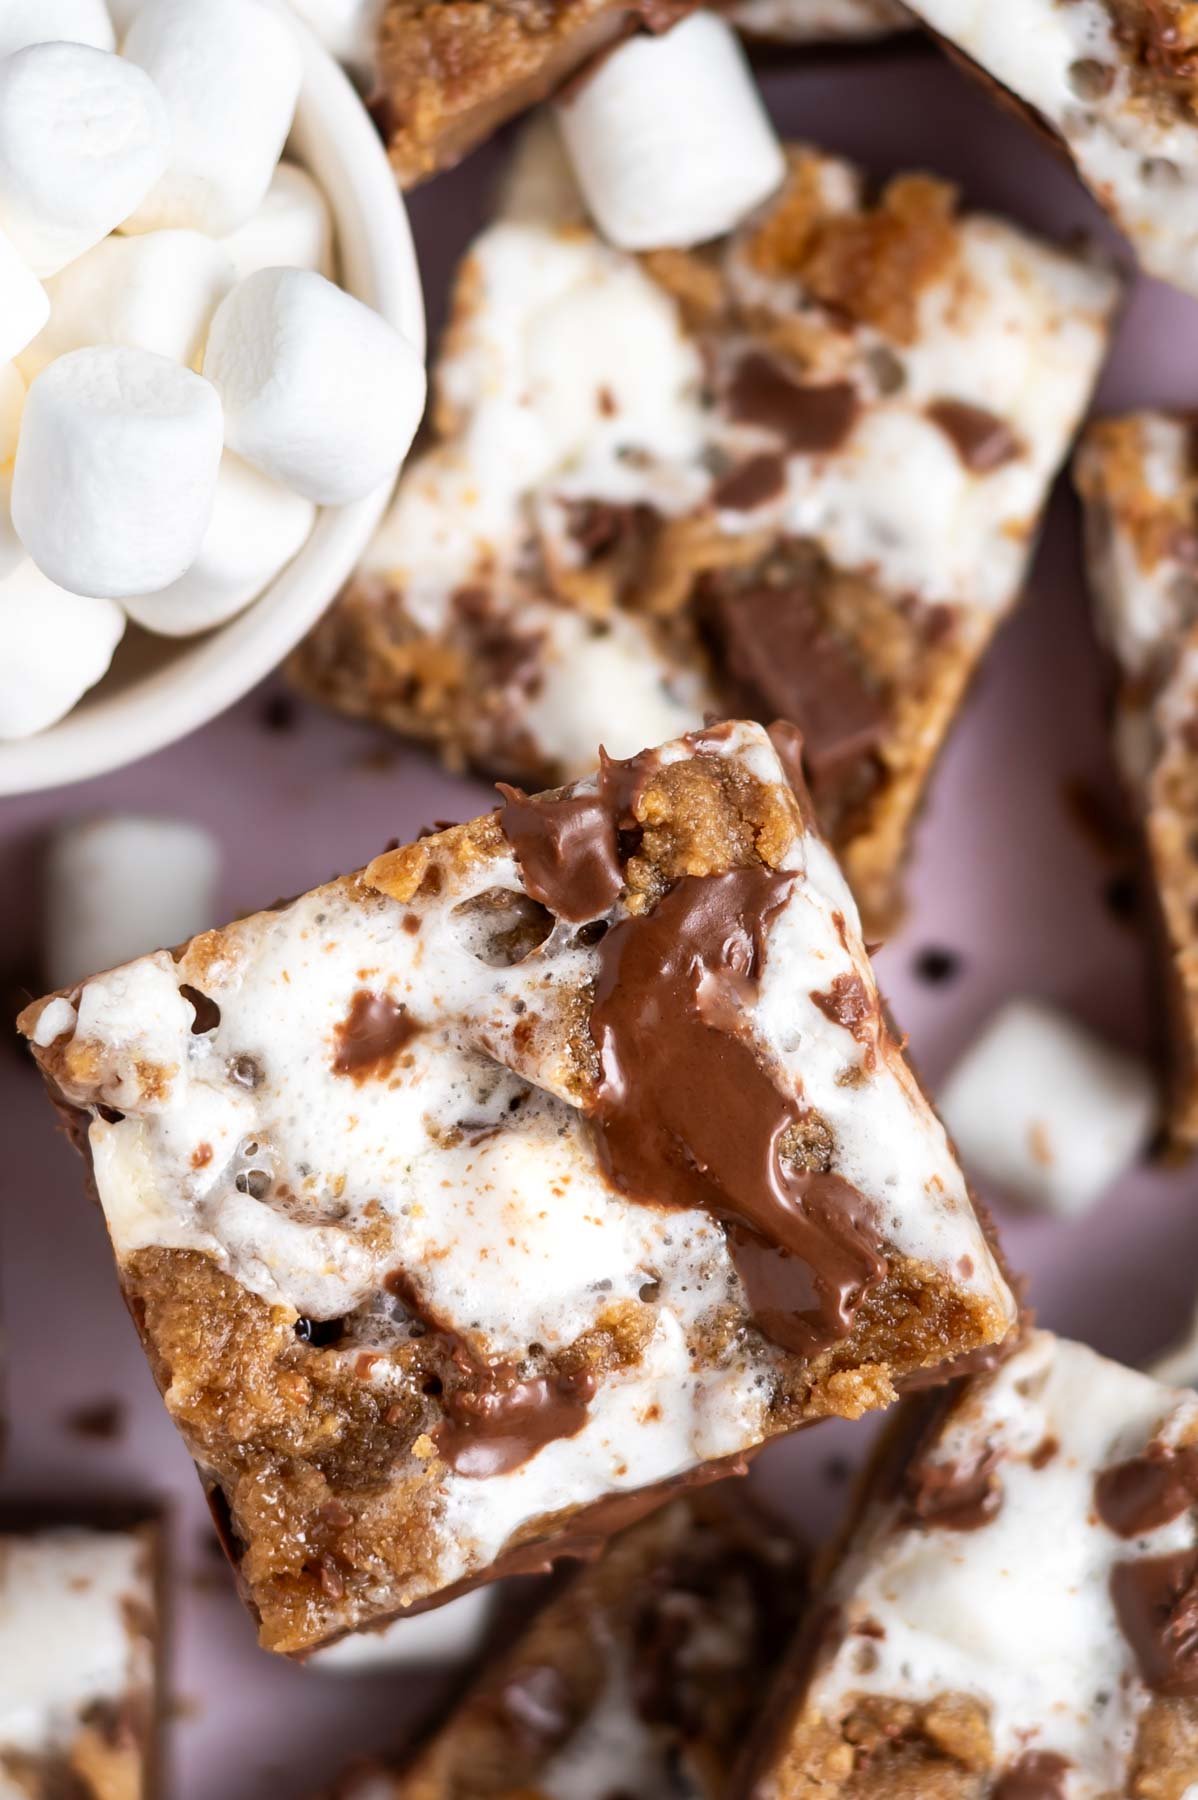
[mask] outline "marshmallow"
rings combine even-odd
[[[694,13],[660,37],[636,36],[599,61],[556,110],[582,193],[600,230],[611,243],[626,250],[691,246],[727,232],[780,185],[786,172],[784,156],[735,33],[723,20],[706,11]]]
[[[234,282],[233,264],[224,247],[196,231],[169,230],[131,238],[109,236],[48,282],[50,321],[17,360],[25,380],[31,383],[44,367],[69,351],[93,344],[121,345],[150,351],[189,366],[199,361],[211,314]]]
[[[16,533],[11,517],[11,494],[12,478],[26,391],[23,379],[14,364],[0,365],[0,581],[7,577],[25,558],[25,552]]]
[[[286,18],[257,0],[158,0],[137,14],[123,44],[123,57],[147,71],[166,99],[172,127],[172,144],[166,171],[123,224],[126,231],[143,232],[174,226],[190,226],[220,238],[238,229],[261,206],[290,128],[301,84],[302,66],[298,41]]]
[[[47,367],[29,388],[21,425],[12,492],[13,519],[22,542],[44,574],[73,592],[113,598],[156,592],[182,576],[199,551],[211,517],[221,453],[221,407],[213,387],[196,374],[147,351],[97,345],[69,353]]]
[[[299,550],[311,532],[315,517],[314,503],[267,479],[230,451],[222,459],[211,521],[195,562],[175,583],[158,593],[126,600],[126,611],[135,622],[153,632],[172,637],[191,635],[222,624],[258,596]]]
[[[45,289],[4,233],[0,230],[0,363],[10,363],[42,330],[50,314],[50,301]]]
[[[222,241],[222,247],[232,259],[237,281],[267,267],[295,267],[315,270],[331,278],[333,273],[333,230],[330,209],[322,191],[305,170],[285,161],[276,169],[264,202],[246,224]]]
[[[48,727],[65,715],[104,674],[126,626],[123,612],[112,601],[79,597],[53,585],[27,559],[0,584],[0,741],[25,738]]]
[[[441,1606],[413,1616],[400,1618],[378,1631],[357,1631],[314,1653],[307,1665],[338,1674],[388,1666],[442,1664],[463,1660],[475,1652],[482,1638],[493,1598],[487,1588],[476,1588]]]
[[[968,1169],[1032,1204],[1059,1215],[1076,1215],[1092,1204],[1143,1150],[1157,1120],[1158,1098],[1152,1076],[1140,1062],[1108,1046],[1051,1007],[1030,999],[1015,999],[999,1010],[952,1072],[939,1098],[939,1109]]]
[[[145,72],[122,59],[80,43],[37,43],[0,62],[0,224],[37,276],[49,276],[80,256],[129,216],[156,182],[166,165],[170,133],[164,101]]]
[[[197,826],[179,819],[118,815],[76,819],[60,827],[51,840],[45,870],[45,909],[44,972],[51,987],[65,987],[89,975],[118,966],[147,951],[177,945],[210,926],[215,912],[221,853],[211,834]]]
[[[232,290],[212,319],[203,372],[215,384],[225,409],[226,444],[265,473],[319,504],[338,505],[360,498],[394,478],[422,414],[425,390],[425,368],[409,344],[376,313],[312,271],[262,269]]]
[[[385,0],[291,0],[292,6],[330,54],[346,66],[364,86],[373,80],[376,66],[378,34]]]
[[[52,41],[81,43],[106,52],[114,51],[116,41],[111,18],[102,0],[0,0],[0,58],[6,57],[32,44]]]
[[[1149,1366],[1148,1373],[1156,1380],[1172,1386],[1185,1387],[1198,1387],[1198,1312],[1196,1312],[1184,1337],[1173,1345],[1170,1350]]]

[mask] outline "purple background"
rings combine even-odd
[[[441,1683],[432,1673],[339,1677],[278,1662],[262,1654],[211,1547],[206,1513],[187,1456],[160,1404],[118,1296],[100,1216],[85,1200],[79,1165],[57,1132],[32,1070],[15,1052],[0,1054],[0,1119],[3,1123],[3,1317],[7,1334],[9,1439],[3,1493],[145,1492],[170,1500],[175,1558],[172,1791],[187,1800],[234,1800],[309,1793],[353,1755],[393,1744]],[[1103,726],[1103,671],[1090,635],[1079,567],[1076,508],[1067,490],[1058,493],[1027,598],[994,649],[940,769],[916,848],[908,926],[878,954],[879,976],[932,1086],[997,1001],[1023,991],[1057,1000],[1116,1041],[1139,1049],[1149,1036],[1147,967],[1139,935],[1106,901],[1107,885],[1127,868],[1081,831],[1066,795],[1072,783],[1114,796]],[[417,751],[297,702],[289,729],[267,728],[265,707],[277,680],[174,749],[88,786],[0,803],[0,884],[7,986],[34,980],[38,914],[38,838],[58,817],[104,808],[177,814],[207,824],[224,846],[222,917],[266,903],[368,860],[390,837],[406,838],[435,818],[466,818],[489,804],[485,786],[447,776]],[[770,65],[763,82],[786,133],[854,155],[876,172],[921,166],[956,178],[969,199],[1056,234],[1110,234],[1064,164],[931,51],[908,46],[883,54]],[[1135,1172],[1087,1218],[1065,1224],[996,1206],[1010,1261],[1030,1275],[1030,1295],[1045,1322],[1132,1361],[1162,1348],[1189,1317],[1198,1237],[1198,1177],[1184,1170]],[[1101,405],[1198,404],[1198,304],[1143,280],[1134,289],[1101,394]],[[766,1452],[751,1479],[815,1536],[834,1522],[849,1462],[861,1456],[870,1428],[830,1425]],[[499,155],[493,149],[414,196],[411,207],[435,329],[451,264],[481,222]],[[124,1429],[108,1442],[81,1438],[65,1421],[75,1407],[116,1398],[123,1403]],[[962,960],[956,979],[935,986],[917,978],[915,960],[926,947],[948,948]]]

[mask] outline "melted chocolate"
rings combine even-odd
[[[348,1076],[357,1083],[386,1074],[421,1029],[402,1003],[386,995],[359,988],[353,997],[348,1015],[336,1029],[337,1048],[333,1063],[334,1073]]]
[[[592,1372],[519,1379],[503,1369],[487,1370],[483,1386],[450,1394],[444,1402],[446,1418],[434,1435],[439,1455],[460,1475],[481,1480],[519,1468],[549,1442],[576,1435],[586,1423],[589,1405],[597,1386]]]
[[[786,484],[785,460],[777,453],[763,453],[752,457],[729,470],[717,483],[712,496],[716,508],[738,511],[752,510],[782,493]]]
[[[1169,1697],[1198,1698],[1198,1549],[1187,1549],[1164,1555],[1119,1563],[1112,1570],[1110,1581],[1112,1599],[1121,1630],[1133,1650],[1144,1683],[1155,1692]]]
[[[918,1461],[909,1469],[905,1481],[907,1522],[921,1526],[960,1531],[976,1530],[988,1524],[1002,1507],[1002,1489],[997,1477],[998,1455],[987,1448],[972,1465]]]
[[[870,1036],[876,1010],[860,977],[854,973],[838,975],[827,990],[811,992],[810,999],[830,1021],[843,1027],[859,1042],[866,1041]]]
[[[989,474],[1023,454],[1022,443],[1005,420],[985,409],[963,402],[946,399],[928,405],[927,416],[949,439],[963,465],[974,474]]]
[[[529,797],[516,788],[500,782],[497,789],[505,801],[500,814],[501,826],[517,858],[526,891],[534,899],[571,922],[582,923],[601,916],[611,909],[624,886],[615,821],[603,793]]]
[[[1176,1448],[1154,1443],[1145,1454],[1102,1471],[1095,1480],[1095,1505],[1104,1525],[1122,1538],[1133,1538],[1154,1530],[1198,1504],[1198,1445]]]
[[[883,1278],[887,1269],[865,1197],[836,1174],[799,1170],[783,1156],[783,1139],[801,1119],[800,1104],[777,1087],[746,1036],[743,1011],[756,992],[770,924],[787,899],[794,876],[753,866],[706,878],[684,876],[647,915],[620,921],[602,939],[591,1029],[602,1072],[592,1118],[603,1166],[616,1187],[647,1202],[708,1210],[730,1227],[729,1242],[761,1329],[788,1348],[811,1355],[849,1331],[861,1301]],[[640,1079],[648,1045],[657,1047],[652,1081]]]
[[[728,395],[731,416],[738,421],[762,427],[779,435],[793,452],[812,454],[832,453],[839,448],[848,436],[859,412],[859,399],[854,385],[845,381],[811,386],[794,381],[775,360],[758,350],[744,355],[735,368]]]
[[[1068,1760],[1053,1752],[1027,1752],[1016,1761],[1000,1778],[993,1791],[993,1800],[1065,1800],[1066,1789],[1065,1784],[1070,1766]]]

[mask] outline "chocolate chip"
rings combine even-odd
[[[294,1329],[296,1338],[314,1348],[323,1348],[336,1344],[343,1337],[344,1319],[318,1320],[302,1317],[297,1320]]]
[[[204,1035],[218,1028],[221,1018],[220,1009],[216,1002],[196,988],[188,984],[181,984],[179,992],[193,1007],[194,1017],[191,1027],[192,1035]]]

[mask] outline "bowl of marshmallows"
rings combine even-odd
[[[404,210],[381,144],[350,82],[281,0],[0,0],[0,795],[79,779],[131,760],[187,733],[239,697],[292,648],[346,579],[379,520],[424,407],[424,327],[419,278]]]

